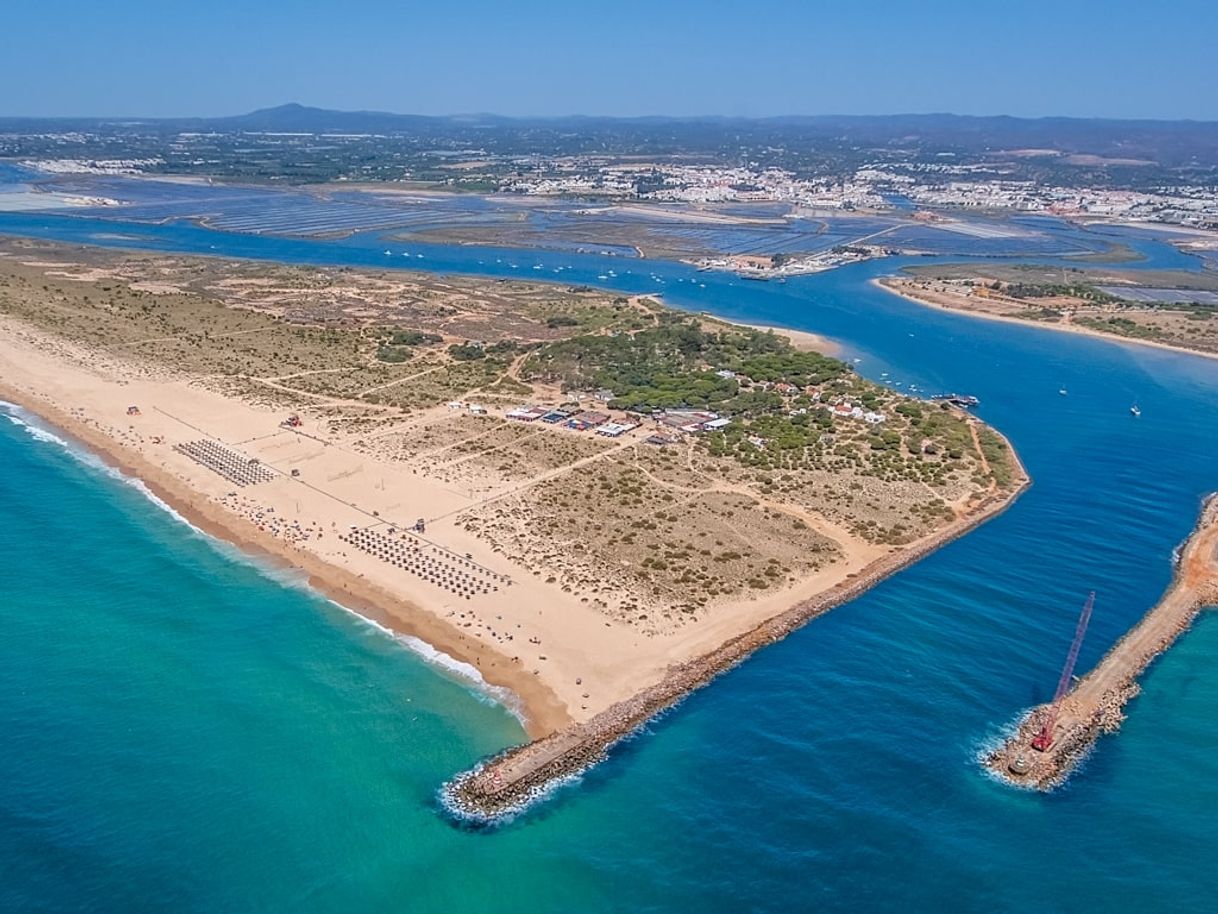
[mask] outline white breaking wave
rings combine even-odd
[[[39,422],[33,415],[18,405],[0,401],[0,409],[4,410],[7,418],[37,441],[57,446],[77,461],[88,467],[135,489],[160,509],[198,533],[203,533],[170,505],[149,489],[141,480],[128,475],[113,467],[83,447],[76,446]]]
[[[396,632],[384,625],[330,598],[330,603],[405,648],[425,662],[467,686],[472,686],[472,693],[477,697],[504,708],[523,725],[528,722],[520,698],[508,688],[490,685],[475,666],[456,659],[420,638]]]
[[[0,400],[0,409],[5,417],[37,441],[58,447],[82,464],[136,490],[150,502],[187,528],[223,551],[226,556],[256,569],[259,573],[281,585],[305,591],[312,597],[320,596],[300,571],[262,562],[235,546],[202,530],[153,492],[141,481],[106,463],[87,449],[73,444],[44,425],[32,414],[19,405]],[[479,699],[503,707],[524,725],[527,721],[520,698],[509,689],[488,684],[474,665],[460,661],[419,638],[399,633],[334,600],[326,598],[328,602],[391,639],[431,666],[471,688],[471,693]]]
[[[521,699],[515,693],[506,687],[494,686],[487,682],[475,666],[458,660],[436,648],[420,638],[390,632],[393,638],[403,644],[430,665],[437,667],[455,676],[467,685],[472,685],[475,695],[505,709],[525,727],[528,722]]]
[[[1029,792],[1036,792],[1039,788],[1032,784],[1019,783],[990,768],[987,762],[991,754],[1002,747],[1017,734],[1030,709],[1023,709],[1003,725],[992,726],[987,734],[974,741],[972,745],[973,757],[985,778],[1006,787]],[[1047,787],[1049,793],[1061,788],[1089,763],[1097,741],[1093,740],[1091,744],[1072,761],[1064,775]]]

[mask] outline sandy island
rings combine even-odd
[[[756,650],[1004,510],[1029,481],[1002,436],[960,411],[928,407],[859,378],[846,366],[763,339],[764,364],[806,365],[835,379],[780,395],[769,382],[753,388],[783,406],[765,422],[786,424],[807,401],[824,427],[779,480],[753,464],[770,461],[765,438],[717,442],[677,428],[691,417],[644,418],[590,398],[569,407],[577,417],[602,411],[627,429],[610,434],[504,418],[523,401],[560,404],[577,396],[557,388],[546,365],[574,341],[614,339],[606,333],[696,333],[701,317],[677,315],[652,302],[540,284],[501,283],[74,250],[33,242],[0,258],[0,397],[26,408],[132,475],[203,530],[302,571],[317,590],[394,631],[418,637],[521,697],[529,736],[546,739],[454,782],[453,806],[476,817],[518,807],[549,781],[585,767],[624,734]],[[521,340],[502,357],[458,360],[478,338]],[[865,415],[888,418],[879,432]]]
[[[1019,317],[996,310],[993,303],[950,292],[938,292],[918,287],[914,282],[900,277],[879,277],[871,280],[872,284],[902,298],[920,305],[980,319],[1087,336],[1121,344],[1148,347],[1218,360],[1217,352],[1149,339],[1132,338],[1086,326],[1067,320],[1049,322]],[[1021,303],[1020,307],[1027,307],[1026,303]]]

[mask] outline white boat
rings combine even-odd
[[[1066,388],[1062,388],[1057,392],[1062,396],[1067,396],[1068,392]]]
[[[1141,411],[1136,403],[1130,407],[1130,413],[1135,417],[1140,417]]]

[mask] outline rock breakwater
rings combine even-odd
[[[1218,492],[1205,499],[1197,526],[1179,551],[1172,582],[1158,603],[1107,653],[1100,663],[1064,696],[1052,727],[1052,741],[1044,752],[1033,748],[1032,741],[1052,717],[1050,705],[1038,705],[1026,714],[1012,736],[982,760],[994,774],[1016,786],[1048,790],[1062,783],[1091,749],[1101,734],[1115,732],[1125,718],[1125,705],[1140,693],[1139,677],[1155,658],[1167,650],[1191,624],[1203,607],[1218,605]]]

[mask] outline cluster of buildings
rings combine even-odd
[[[872,425],[880,424],[886,421],[886,417],[883,413],[865,408],[852,402],[847,397],[837,396],[826,402],[823,392],[815,386],[811,385],[801,387],[787,381],[774,382],[763,380],[755,381],[726,369],[715,372],[718,377],[737,379],[748,386],[763,390],[772,390],[786,397],[804,395],[818,407],[826,407],[835,418],[860,420]],[[797,407],[788,411],[791,417],[809,413],[808,407]]]
[[[897,193],[917,205],[926,207],[995,209],[1046,213],[1063,216],[1089,216],[1169,223],[1200,227],[1218,227],[1218,187],[1165,187],[1142,191],[1054,186],[1035,181],[985,178],[973,174],[980,170],[993,171],[992,167],[973,165],[930,165],[907,163],[900,166],[859,169],[854,178],[867,185]]]
[[[659,411],[653,415],[658,427],[671,433],[695,434],[722,430],[730,424],[730,420],[710,411],[673,409]]]
[[[468,411],[471,415],[480,416],[488,415],[488,409],[484,405],[472,402],[451,401],[446,405],[450,410],[461,411]]]
[[[835,404],[829,411],[837,418],[860,420],[872,425],[880,424],[886,421],[886,415],[875,411],[866,410],[860,406],[845,401]]]
[[[590,431],[603,437],[617,438],[650,422],[654,424],[653,432],[644,439],[646,443],[661,446],[677,443],[684,436],[723,431],[733,421],[713,411],[688,408],[657,409],[649,414],[628,410],[619,415],[600,409],[585,409],[569,404],[558,407],[543,405],[524,404],[506,411],[504,415],[509,420],[528,423],[539,422],[579,431]],[[807,395],[817,406],[827,408],[835,418],[862,421],[872,426],[886,422],[884,413],[865,408],[842,397],[823,402],[820,390],[814,387],[802,387],[786,382],[756,381],[751,384],[759,389],[775,391],[786,396]],[[758,448],[764,448],[767,442],[760,436],[748,436],[746,440]],[[810,412],[809,406],[791,408],[787,414],[792,417]],[[715,373],[722,377],[747,379],[725,369]],[[610,391],[598,391],[598,399],[613,399]]]
[[[752,255],[723,255],[686,261],[703,270],[727,270],[735,272],[744,278],[768,278],[816,273],[831,270],[845,265],[897,254],[898,250],[875,245],[852,245],[811,254],[786,256],[778,262],[772,257],[760,257]]]
[[[639,427],[639,422],[617,421],[610,413],[592,410],[557,408],[545,406],[523,405],[505,412],[505,417],[511,420],[525,422],[533,422],[540,421],[547,424],[560,425],[578,431],[592,430],[595,434],[611,438],[616,438]]]
[[[505,419],[527,423],[536,422],[565,427],[577,431],[589,431],[608,438],[616,438],[641,427],[646,420],[655,422],[655,433],[645,440],[654,444],[674,443],[682,435],[721,430],[730,424],[730,420],[710,411],[689,409],[658,410],[649,415],[626,410],[620,417],[609,411],[525,404],[506,411]]]
[[[885,207],[884,199],[872,188],[857,181],[832,178],[801,179],[782,169],[729,166],[658,164],[636,165],[605,164],[598,166],[519,177],[500,188],[509,192],[545,196],[574,195],[702,204],[711,203],[783,202],[813,209],[872,209]]]
[[[48,173],[59,174],[128,175],[138,175],[150,168],[164,164],[164,160],[160,158],[100,159],[60,158],[23,161],[22,166]]]
[[[991,163],[973,164],[903,162],[863,167],[844,177],[800,178],[780,168],[669,164],[624,165],[606,162],[591,163],[517,177],[499,189],[510,192],[546,196],[587,196],[701,204],[763,202],[791,204],[797,217],[801,210],[891,210],[894,196],[923,207],[994,209],[1082,216],[1113,217],[1204,227],[1218,226],[1218,187],[1165,187],[1146,192],[1047,185],[1036,181],[994,178],[998,166]]]
[[[724,165],[665,162],[624,163],[609,156],[532,156],[502,159],[471,149],[475,161],[485,161],[489,170],[468,173],[490,189],[533,196],[558,196],[696,204],[770,203],[789,205],[789,218],[811,217],[819,212],[888,211],[898,206],[983,209],[1155,222],[1198,228],[1218,228],[1218,186],[1163,186],[1140,191],[1053,185],[1015,177],[1022,172],[1009,161],[893,161],[867,164],[839,175],[801,177],[785,169],[757,164]],[[134,175],[163,169],[167,159],[158,156],[98,158],[56,156],[96,139],[84,134],[68,134],[33,138],[56,141],[54,150],[20,164],[54,174]],[[186,155],[196,135],[182,133],[169,158]],[[374,142],[372,135],[327,136],[330,141]],[[1052,150],[1028,150],[1023,157],[1057,157]],[[267,134],[264,139],[280,141],[312,135]],[[222,159],[192,159],[190,166],[219,165]],[[368,176],[350,163],[353,178],[383,177],[380,171]],[[791,272],[809,272],[838,265],[809,265]],[[509,178],[493,167],[509,162],[513,170]]]

